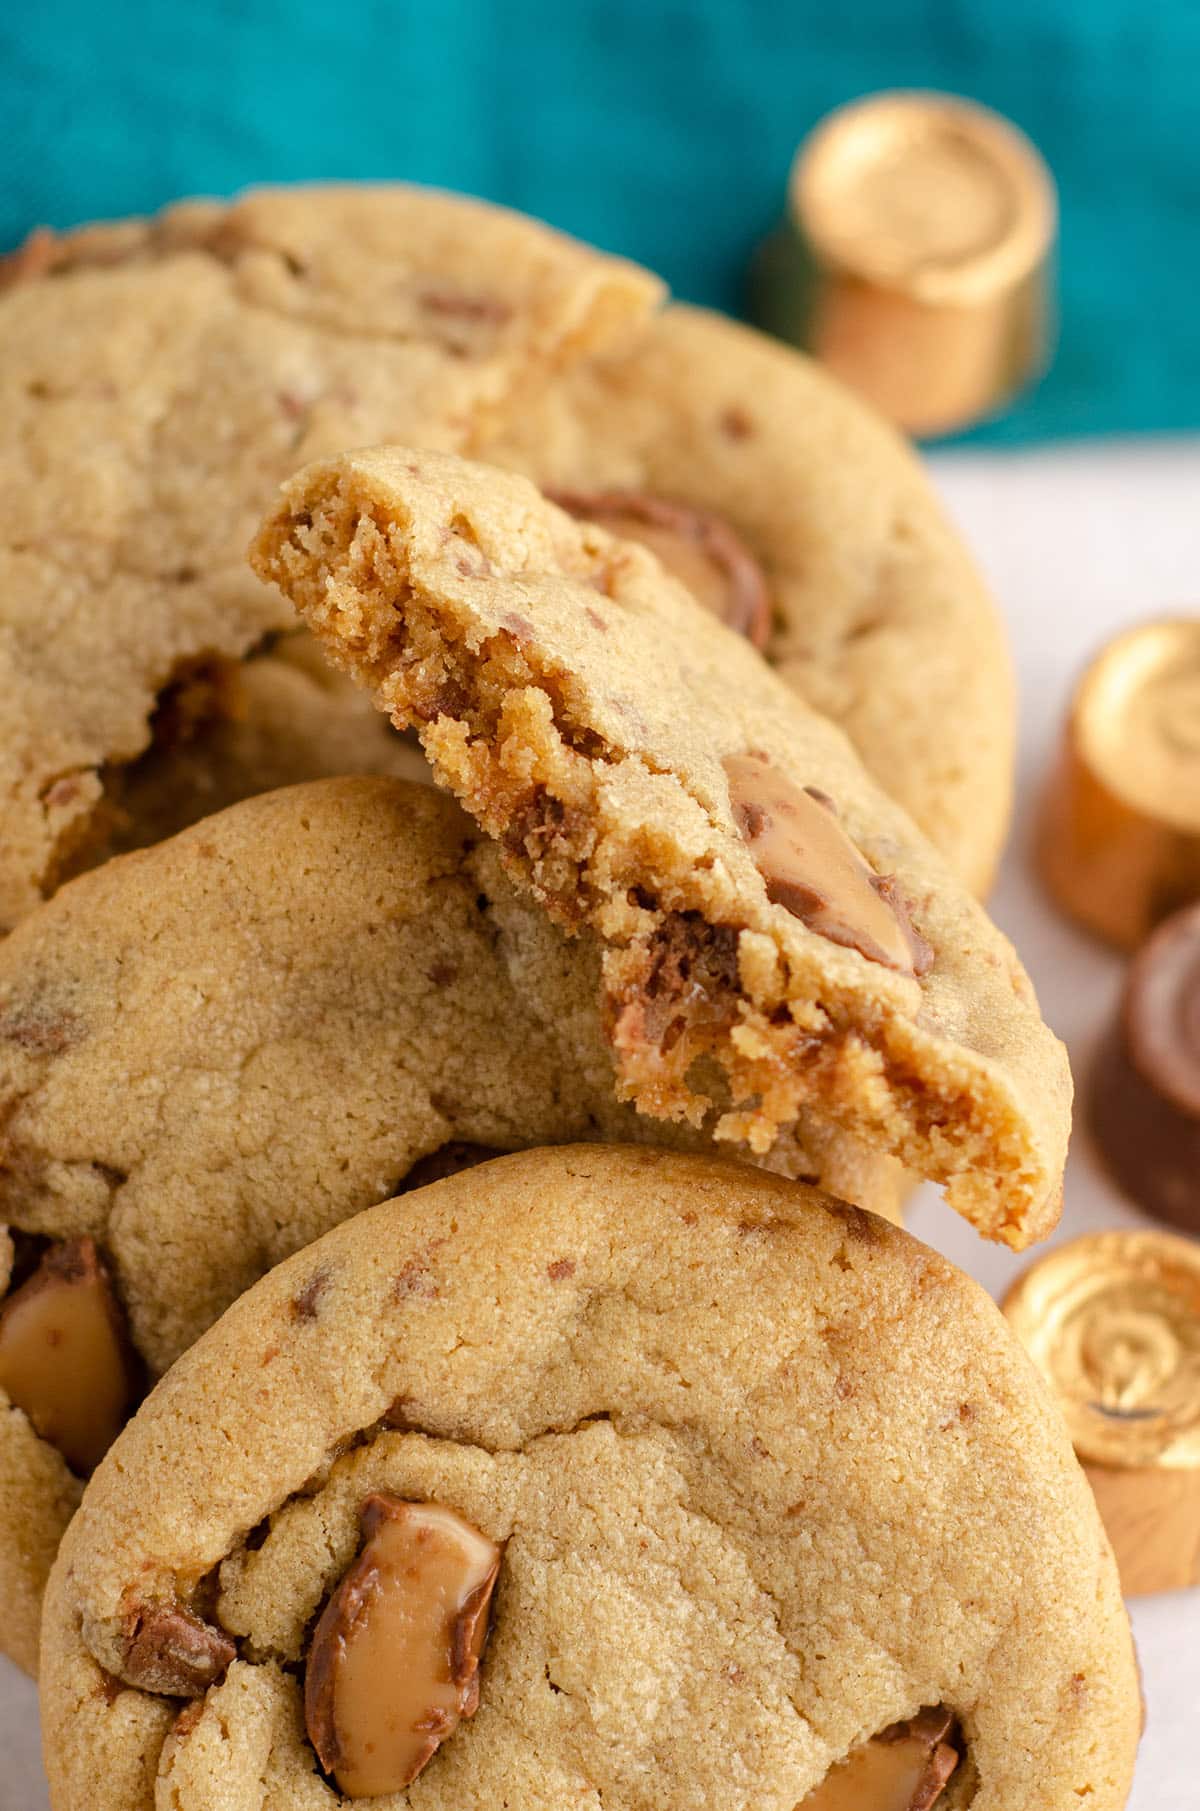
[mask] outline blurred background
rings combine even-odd
[[[183,193],[227,194],[251,182],[322,178],[402,178],[457,188],[515,206],[660,270],[680,296],[743,313],[752,250],[782,216],[788,167],[798,142],[829,108],[877,87],[940,87],[987,103],[1020,124],[1047,157],[1061,190],[1060,351],[1048,379],[974,438],[998,440],[1178,432],[1200,428],[1200,4],[1195,0],[795,0],[426,0],[118,0],[109,8],[78,0],[45,0],[0,8],[0,243],[13,246],[32,227],[152,210]]]

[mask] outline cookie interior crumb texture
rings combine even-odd
[[[157,701],[204,662],[236,663],[292,620],[244,568],[243,546],[276,484],[304,458],[393,435],[447,448],[471,448],[570,360],[619,339],[661,296],[658,280],[497,207],[414,187],[366,186],[256,190],[229,204],[185,201],[152,220],[102,224],[60,237],[42,232],[0,267],[0,931],[9,927],[71,873],[101,855],[133,800],[120,798],[119,772],[151,747]],[[282,778],[307,777],[301,762]]]
[[[313,1809],[336,1803],[305,1732],[303,1693],[314,1627],[361,1550],[360,1517],[376,1494],[448,1510],[502,1550],[475,1711],[449,1732],[403,1800],[421,1811],[579,1806],[595,1811],[790,1811],[862,1742],[925,1710],[962,1746],[938,1811],[1120,1811],[1129,1788],[1141,1710],[1128,1623],[1095,1505],[1043,1386],[991,1300],[943,1259],[883,1222],[746,1168],[658,1151],[579,1148],[508,1156],[356,1217],[260,1281],[167,1375],[95,1475],[50,1581],[42,1653],[43,1723],[55,1811],[220,1811],[234,1803]]]
[[[591,925],[601,938],[607,1023],[625,1094],[645,1113],[698,1122],[712,1104],[704,1073],[716,1065],[732,1099],[716,1135],[765,1152],[802,1105],[946,1186],[949,1200],[986,1234],[1019,1248],[1047,1232],[1058,1216],[1072,1089],[1064,1050],[1041,1021],[1031,985],[1010,947],[906,816],[871,782],[843,735],[790,692],[747,643],[702,609],[647,551],[564,515],[522,478],[437,454],[388,447],[315,464],[291,481],[251,550],[256,570],[280,586],[327,649],[400,725],[414,725],[439,775],[501,846],[510,868],[568,931]],[[871,894],[910,935],[908,958],[873,959],[864,933],[822,935],[803,919],[803,885],[782,894],[755,862],[753,802],[731,798],[729,762],[761,761],[772,788],[821,800]],[[808,888],[827,907],[831,881],[823,857]]]
[[[54,1242],[95,1239],[110,1266],[135,1350],[152,1381],[264,1270],[358,1210],[485,1155],[533,1144],[610,1140],[707,1147],[716,1115],[699,1128],[644,1118],[616,1099],[613,1063],[600,1020],[599,950],[592,935],[570,939],[502,873],[498,852],[451,800],[431,787],[384,778],[350,777],[293,787],[243,802],[146,851],[119,858],[65,886],[0,943],[0,1215],[15,1232],[17,1286]],[[81,1487],[62,1455],[5,1396],[0,1378],[0,1648],[33,1670],[41,1589]],[[793,1177],[832,1172],[840,1192],[896,1213],[899,1166],[805,1115],[764,1161]],[[375,734],[400,740],[373,709]],[[0,1266],[0,1304],[10,1281]]]
[[[808,703],[845,729],[865,765],[979,897],[989,886],[1010,820],[1015,746],[1015,690],[1003,622],[976,568],[909,445],[816,362],[749,327],[700,309],[670,303],[620,348],[580,361],[510,418],[483,456],[529,475],[543,490],[565,493],[566,507],[622,534],[621,519],[656,547],[665,544],[673,513],[702,512],[709,535],[723,529],[758,566],[769,609],[764,652],[779,673]]]

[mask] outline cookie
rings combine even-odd
[[[1136,1667],[1111,1553],[1063,1428],[1039,1379],[990,1299],[940,1257],[885,1223],[744,1167],[656,1151],[583,1147],[510,1156],[358,1216],[259,1282],[164,1378],[93,1479],[51,1576],[42,1653],[42,1716],[56,1811],[207,1811],[236,1803],[318,1808],[382,1789],[412,1808],[596,1806],[611,1811],[770,1811],[902,1803],[896,1785],[915,1776],[939,1811],[1118,1810],[1129,1787],[1140,1719]],[[891,1797],[832,1796],[847,1775],[891,1782]]]
[[[802,704],[744,639],[699,606],[646,549],[566,516],[522,478],[444,455],[387,447],[314,464],[291,480],[251,550],[256,570],[282,587],[327,649],[400,725],[414,725],[439,775],[502,847],[509,868],[568,930],[589,925],[601,938],[607,1022],[624,1092],[646,1114],[696,1121],[722,1103],[716,1137],[766,1152],[800,1106],[946,1186],[949,1201],[985,1234],[1019,1248],[1049,1231],[1058,1216],[1072,1093],[1065,1051],[1041,1021],[1032,988],[1009,945],[903,812],[872,782],[838,728]]]
[[[745,327],[697,309],[674,305],[652,319],[626,350],[580,362],[512,419],[484,456],[520,470],[614,532],[643,539],[710,603],[759,636],[782,678],[819,711],[842,724],[870,772],[909,813],[967,885],[982,895],[991,879],[1010,815],[1015,731],[1014,686],[1002,624],[982,582],[911,451],[896,434],[809,359]]]
[[[255,794],[307,781],[350,774],[388,775],[432,785],[432,776],[415,737],[399,735],[353,683],[324,660],[311,636],[295,631],[244,662],[204,662],[161,695],[152,724],[152,743],[143,756],[109,778],[107,804],[112,829],[95,850],[100,859],[165,840],[203,818]]]
[[[660,294],[656,280],[504,210],[430,191],[399,186],[261,190],[232,204],[184,203],[152,221],[103,225],[61,238],[39,233],[0,272],[0,598],[0,930],[13,924],[107,836],[112,777],[149,747],[158,695],[200,658],[236,661],[292,619],[246,571],[242,549],[277,483],[306,456],[395,434],[444,447],[471,448],[564,361],[619,336]]]
[[[268,1267],[354,1212],[492,1150],[586,1138],[708,1144],[711,1129],[667,1126],[616,1102],[612,1059],[600,1022],[599,952],[593,938],[568,940],[503,874],[497,852],[444,794],[395,780],[345,778],[298,787],[249,800],[142,854],[120,859],[67,885],[0,945],[0,1221],[11,1228],[0,1278],[0,1648],[33,1668],[40,1595],[55,1547],[97,1453],[65,1453],[61,1430],[79,1411],[110,1437],[139,1393]],[[896,1210],[898,1167],[807,1124],[770,1159],[792,1175],[833,1169],[843,1189]],[[73,1367],[94,1379],[82,1396],[29,1362],[37,1315],[73,1310],[73,1325],[102,1326],[111,1305],[136,1367],[128,1389],[120,1344]],[[80,1264],[79,1241],[91,1241],[92,1289],[63,1293],[62,1262]]]

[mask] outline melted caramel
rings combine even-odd
[[[945,1739],[953,1727],[949,1712],[929,1711],[910,1722],[869,1740],[832,1769],[823,1782],[803,1800],[797,1811],[929,1811],[941,1795],[944,1786],[958,1764],[959,1754]]]
[[[0,1314],[0,1388],[28,1417],[38,1434],[60,1451],[72,1469],[84,1476],[94,1469],[122,1427],[132,1406],[134,1385],[122,1313],[93,1240],[81,1239],[52,1247],[33,1276],[7,1300]]]
[[[305,1705],[308,1732],[323,1766],[334,1775],[340,1792],[352,1798],[402,1791],[418,1774],[439,1746],[477,1706],[479,1661],[486,1638],[491,1597],[500,1564],[500,1548],[453,1511],[434,1503],[414,1503],[375,1493],[362,1506],[363,1550],[332,1596],[315,1630],[306,1674]]]
[[[639,491],[615,491],[590,494],[569,492],[550,493],[571,515],[599,522],[614,535],[644,545],[670,574],[679,580],[705,609],[762,649],[770,636],[770,598],[762,569],[736,532],[721,517]]]
[[[808,927],[831,942],[858,950],[866,958],[909,975],[923,973],[932,954],[904,917],[891,882],[874,873],[840,824],[832,801],[797,786],[759,753],[729,757],[724,763],[735,820],[762,876],[770,901],[783,906]]]

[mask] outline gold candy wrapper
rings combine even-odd
[[[943,94],[898,91],[870,96],[829,114],[801,146],[791,170],[787,224],[762,248],[755,273],[755,311],[762,325],[805,348],[904,429],[925,436],[957,431],[995,412],[1046,368],[1052,344],[1051,269],[1058,217],[1053,180],[1033,145],[1002,117],[973,103]]]
[[[1044,882],[1057,904],[1080,924],[1123,949],[1135,950],[1159,921],[1200,897],[1200,618],[1179,617],[1140,625],[1112,641],[1087,668],[1074,693],[1058,764],[1044,798],[1037,838],[1037,861]]]
[[[1055,1249],[1025,1272],[1005,1297],[1003,1310],[1060,1402],[1075,1447],[1089,1477],[1118,1559],[1124,1591],[1128,1597],[1200,1584],[1200,1244],[1162,1232],[1115,1232],[1090,1234]]]

